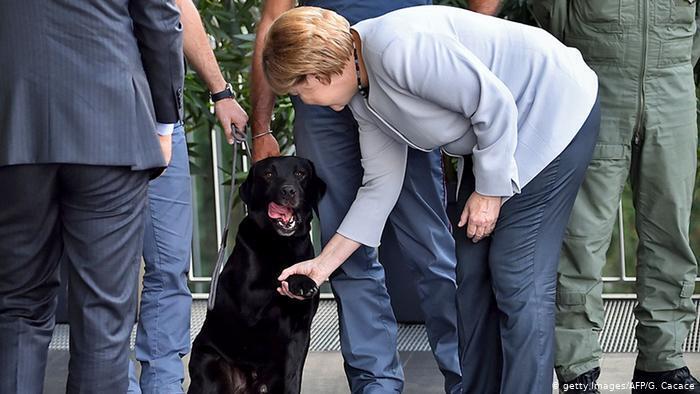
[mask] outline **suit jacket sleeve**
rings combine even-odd
[[[452,37],[423,33],[405,41],[399,38],[387,47],[382,57],[385,70],[397,85],[414,95],[441,107],[461,114],[470,119],[477,142],[472,152],[476,191],[482,195],[508,197],[520,191],[515,156],[517,141],[517,127],[518,113],[515,101],[509,89],[473,53]],[[440,132],[438,129],[425,132]]]
[[[344,219],[336,232],[361,244],[373,247],[379,246],[383,230],[389,215],[397,201],[403,185],[407,162],[407,145],[399,143],[378,129],[375,125],[359,116],[353,111],[359,126],[359,138],[362,166],[364,170],[362,185],[358,190],[356,197]]]
[[[130,0],[129,9],[133,23],[134,33],[138,43],[143,65],[150,87],[157,123],[175,123],[182,119],[181,113],[182,107],[182,91],[184,80],[184,67],[182,27],[180,23],[180,13],[173,0]]]
[[[700,5],[696,5],[696,30],[693,41],[692,58],[692,63],[694,67],[698,65],[698,61],[700,58]]]

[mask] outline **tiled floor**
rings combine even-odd
[[[339,352],[311,352],[307,360],[303,380],[303,393],[314,394],[345,394],[349,393],[343,370],[342,359]],[[417,351],[415,352],[402,352],[401,357],[406,378],[404,394],[438,394],[443,392],[443,382],[434,360],[430,352]],[[630,380],[634,366],[635,353],[609,353],[604,355],[602,363],[602,372],[599,383],[605,385],[621,384]],[[67,351],[61,350],[50,350],[45,383],[44,394],[55,394],[64,393],[65,382],[67,373],[68,356]],[[700,375],[700,353],[686,353],[686,360],[691,370],[696,376]],[[602,390],[601,393],[629,393],[629,390]]]
[[[317,394],[347,394],[349,391],[343,368],[342,358],[339,352],[311,352],[307,358],[304,372],[302,392]],[[442,377],[430,352],[416,351],[418,352],[404,352],[400,354],[406,378],[404,394],[438,394],[444,392]],[[49,355],[45,385],[44,394],[61,394],[65,392],[65,384],[67,376],[68,352],[64,350],[50,350]],[[185,386],[190,382],[186,381]]]

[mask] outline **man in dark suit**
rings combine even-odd
[[[69,264],[69,318],[71,326],[70,360],[67,393],[124,393],[127,387],[128,347],[136,301],[134,296],[143,237],[143,213],[148,179],[168,163],[173,125],[180,120],[183,73],[182,41],[179,12],[171,0],[85,0],[78,3],[67,0],[31,0],[0,3],[0,98],[0,207],[0,389],[2,393],[42,393],[48,346],[54,325],[59,259]]]

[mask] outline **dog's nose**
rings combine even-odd
[[[296,193],[296,189],[293,186],[289,185],[285,185],[281,187],[281,193],[283,197],[288,198],[295,197],[297,192]]]

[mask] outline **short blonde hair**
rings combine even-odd
[[[284,13],[275,20],[267,34],[262,57],[264,73],[273,91],[279,94],[287,94],[296,85],[304,81],[307,75],[315,75],[324,83],[330,83],[331,77],[342,73],[346,63],[353,55],[353,44],[349,21],[332,11],[316,7],[298,7]]]

